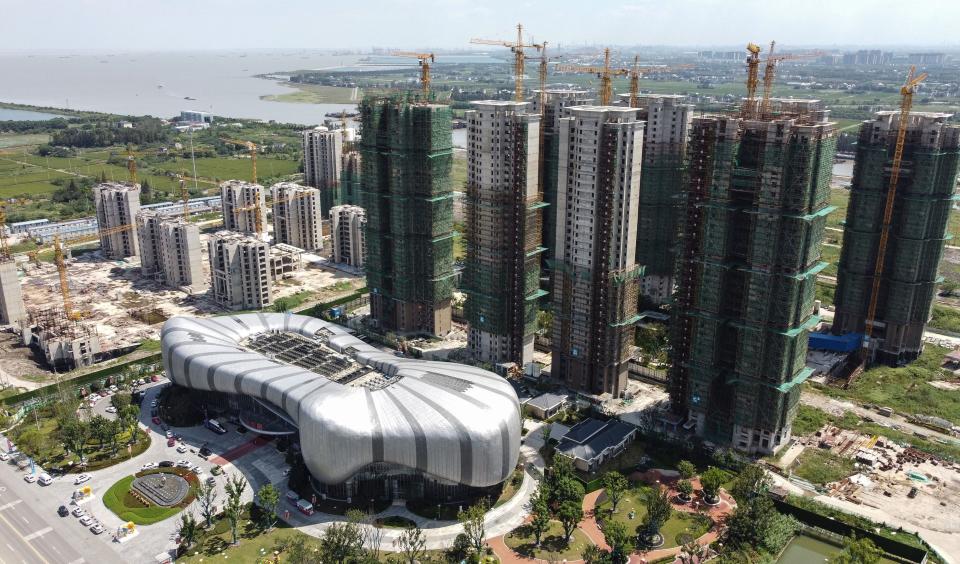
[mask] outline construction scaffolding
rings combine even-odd
[[[673,361],[670,390],[676,409],[689,412],[700,436],[750,452],[772,452],[789,437],[802,383],[811,371],[805,367],[808,331],[819,321],[812,314],[816,276],[826,265],[820,262],[820,248],[829,207],[829,184],[836,142],[833,124],[780,116],[766,121],[713,116],[694,119],[685,221],[681,233],[682,256],[678,264],[677,313],[673,328]]]
[[[366,273],[371,293],[372,316],[382,329],[404,333],[444,334],[450,330],[452,293],[454,284],[453,257],[453,195],[450,174],[452,162],[451,110],[448,106],[408,102],[399,97],[367,97],[360,105],[363,134],[358,146],[362,165],[360,198],[367,214],[365,237],[367,249]]]
[[[889,238],[884,259],[872,336],[876,351],[875,361],[893,365],[903,364],[916,358],[922,352],[924,327],[929,319],[938,280],[938,268],[946,241],[952,237],[946,231],[950,212],[955,200],[954,189],[960,164],[960,127],[947,125],[948,114],[918,112],[911,114],[904,145],[901,173],[898,178]],[[896,136],[899,120],[895,112],[879,112],[875,119],[862,124],[857,146],[857,155],[839,265],[835,303],[837,309],[833,327],[834,334],[864,333],[875,272]]]
[[[359,151],[348,151],[343,154],[342,159],[339,196],[336,205],[360,205],[360,189],[361,159]]]
[[[60,370],[69,370],[94,364],[99,358],[101,351],[100,341],[94,326],[75,320],[69,319],[63,308],[55,307],[30,312],[29,321],[22,327],[21,336],[23,343],[40,351],[48,365]]]

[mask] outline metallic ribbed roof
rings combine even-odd
[[[274,313],[256,313],[208,318],[173,317],[164,324],[161,334],[163,363],[171,381],[190,388],[249,395],[268,402],[283,410],[298,425],[305,462],[314,477],[326,483],[341,483],[371,462],[385,462],[405,466],[446,481],[481,487],[505,481],[517,461],[520,442],[519,402],[513,388],[503,378],[483,369],[455,363],[400,358],[361,341],[340,326],[312,317]],[[245,345],[270,333],[299,334],[317,343],[316,349],[342,355],[337,365],[355,364],[359,372],[379,371],[378,385],[343,384],[315,371],[281,360],[278,355],[256,352]],[[369,375],[356,382],[369,380]]]

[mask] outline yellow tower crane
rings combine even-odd
[[[137,184],[137,166],[133,150],[128,146],[127,149],[127,166],[128,170],[129,180],[131,184]]]
[[[561,72],[589,73],[595,74],[600,78],[599,99],[599,105],[604,106],[609,105],[612,98],[612,76],[628,75],[629,71],[628,69],[610,67],[610,48],[604,49],[604,62],[603,66],[585,66],[565,64],[556,66],[556,71]]]
[[[421,53],[402,51],[393,51],[390,55],[401,57],[409,57],[418,59],[420,68],[420,78],[421,88],[424,99],[428,99],[430,91],[431,80],[430,75],[430,70],[431,66],[435,61],[435,55],[432,53]]]
[[[59,234],[54,235],[54,262],[59,274],[59,285],[66,317],[72,321],[78,320],[86,316],[88,312],[75,310],[69,288],[64,251],[64,246],[96,239],[105,235],[111,235],[134,229],[136,224],[128,224],[106,229],[95,235],[83,235],[61,240]]]
[[[255,230],[258,235],[264,233],[262,216],[260,209],[262,207],[257,204],[252,204],[245,206],[234,208],[234,214],[237,215],[246,211],[257,210],[255,217]],[[265,203],[265,207],[271,207],[277,203],[290,203],[294,200],[305,197],[310,196],[312,192],[298,192],[292,194],[281,200],[273,200]]]
[[[771,41],[770,45],[770,49],[765,60],[765,66],[763,80],[764,89],[759,111],[759,116],[762,120],[770,116],[771,97],[776,68],[779,63],[786,60],[797,60],[818,57],[822,55],[823,51],[816,51],[800,54],[789,54],[774,56],[775,41]]]
[[[747,82],[746,80],[747,91],[745,100],[741,109],[741,117],[748,118],[752,116],[754,103],[759,77],[759,56],[762,49],[760,46],[753,43],[748,43],[746,47],[748,53],[747,60]]]
[[[875,319],[889,235],[902,162],[905,139],[908,127],[908,121],[916,86],[928,77],[926,73],[915,75],[915,67],[911,67],[906,80],[900,89],[901,99],[898,128],[894,153],[890,169],[890,178],[885,203],[883,220],[875,265],[870,298],[866,319],[865,332],[868,339],[872,337],[875,323]]]
[[[252,164],[252,181],[255,185],[257,182],[257,164],[256,160],[257,156],[258,148],[256,144],[250,141],[227,138],[220,138],[225,142],[234,144],[246,147],[249,151]]]
[[[520,102],[524,102],[523,83],[525,68],[525,49],[530,48],[534,48],[540,51],[544,45],[535,43],[525,44],[523,41],[523,29],[522,24],[517,24],[517,37],[516,41],[493,40],[474,38],[470,40],[470,44],[493,45],[507,47],[514,53],[515,97],[515,101]]]

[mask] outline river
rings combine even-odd
[[[0,53],[0,101],[45,107],[66,108],[132,115],[175,116],[182,110],[208,111],[222,116],[269,120],[310,125],[321,123],[326,113],[353,109],[355,105],[286,103],[262,100],[261,96],[294,91],[272,80],[256,78],[257,74],[304,69],[329,69],[350,67],[361,57],[354,55],[332,55],[312,50],[251,50],[246,51],[173,52],[158,53],[136,52],[103,54],[91,53]]]

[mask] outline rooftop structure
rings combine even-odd
[[[834,126],[806,112],[798,116],[780,115],[771,119],[743,120],[731,117],[711,116],[694,118],[689,149],[689,180],[680,246],[669,384],[674,411],[689,416],[688,426],[705,439],[749,452],[771,453],[788,440],[802,384],[812,371],[804,366],[809,331],[819,320],[812,314],[816,275],[827,265],[820,262],[820,249],[829,205],[829,185],[836,144]]]
[[[594,472],[603,462],[621,454],[636,437],[637,433],[636,427],[615,419],[604,421],[588,418],[570,428],[559,442],[556,448],[557,454],[570,458],[578,469],[588,472]]]
[[[316,251],[322,249],[321,219],[321,192],[315,188],[306,187],[290,182],[281,182],[271,186],[273,206],[273,237],[275,242],[291,245],[307,251]]]
[[[304,461],[313,478],[326,484],[340,484],[376,464],[418,473],[449,483],[481,487],[497,484],[509,477],[517,462],[520,443],[519,403],[511,386],[499,376],[479,368],[451,363],[399,358],[361,341],[340,326],[311,317],[269,313],[205,318],[174,317],[166,322],[161,332],[163,363],[169,378],[176,384],[191,388],[253,397],[285,415],[299,430]]]
[[[98,184],[93,187],[93,194],[100,237],[101,250],[106,258],[113,259],[121,259],[139,254],[138,242],[135,230],[135,219],[140,207],[140,185],[108,182]]]
[[[568,402],[567,396],[565,395],[550,393],[544,393],[528,400],[524,404],[532,413],[532,415],[540,419],[547,419],[555,415],[564,409]]]
[[[916,359],[922,351],[925,326],[929,319],[938,281],[938,269],[946,241],[952,237],[946,230],[953,203],[960,162],[960,127],[948,123],[951,114],[913,111],[909,117],[901,167],[894,204],[870,346],[876,361],[896,365]],[[833,333],[865,333],[889,184],[891,167],[899,124],[899,112],[883,111],[861,125],[838,272]]]
[[[258,184],[237,180],[227,180],[220,185],[222,203],[221,208],[223,213],[224,227],[227,230],[250,234],[266,232],[267,211],[264,187]]]
[[[332,208],[330,212],[332,227],[332,241],[334,262],[346,264],[356,267],[362,267],[364,263],[365,250],[364,235],[366,216],[364,209],[354,205],[340,205]]]
[[[362,157],[361,197],[367,216],[365,235],[367,284],[370,289],[372,319],[382,330],[408,334],[444,335],[451,329],[451,304],[454,281],[453,258],[453,196],[450,175],[452,164],[451,109],[446,105],[406,103],[398,98],[366,98],[360,105],[363,135],[358,147]]]
[[[216,302],[230,309],[261,309],[272,304],[272,274],[274,270],[270,262],[270,249],[268,244],[258,238],[228,231],[221,231],[214,234],[208,241],[209,257],[211,268],[211,294]]]
[[[571,117],[561,118],[558,139],[560,148],[557,199],[553,302],[552,375],[566,382],[568,387],[592,394],[609,394],[617,398],[626,387],[628,359],[633,340],[633,324],[637,321],[638,281],[644,269],[636,264],[637,226],[644,123],[636,119],[636,109],[610,106],[577,106],[570,109]]]
[[[542,207],[537,182],[540,115],[526,113],[527,103],[494,100],[475,102],[466,114],[468,125],[466,227],[467,252],[463,290],[468,294],[464,309],[469,326],[468,346],[473,358],[494,364],[512,361],[520,366],[532,361],[539,297],[546,292],[539,290],[540,254],[546,249],[541,245]]]
[[[324,216],[329,213],[330,208],[339,203],[338,187],[341,173],[341,156],[343,149],[343,135],[341,131],[332,131],[325,128],[316,128],[302,131],[304,154],[304,175],[306,184],[320,190],[321,204],[321,211]]]
[[[27,234],[42,244],[50,244],[58,234],[62,239],[81,237],[88,235],[96,235],[99,231],[97,218],[84,218],[86,219],[73,220],[55,223],[46,223],[36,226],[32,226],[27,229]]]

